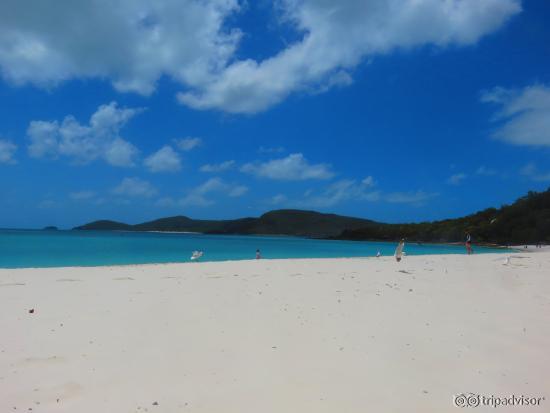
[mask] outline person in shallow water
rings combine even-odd
[[[256,252],[256,259],[261,259],[261,253],[259,249],[257,249]]]
[[[466,240],[465,244],[467,252],[468,255],[472,254],[473,250],[472,252],[471,239],[471,235],[468,233],[466,233]]]

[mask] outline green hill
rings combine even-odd
[[[183,216],[163,218],[135,225],[130,225],[117,222],[104,220],[93,222],[74,228],[78,230],[105,230],[187,232],[197,232],[215,234],[251,234],[290,235],[323,238],[339,236],[344,230],[361,228],[373,221],[363,219],[341,216],[333,214],[325,214],[312,211],[292,210],[276,210],[264,214],[258,218],[246,218],[231,220],[196,220]]]
[[[550,244],[550,189],[542,193],[530,192],[510,205],[505,205],[497,209],[491,208],[460,218],[431,222],[404,224],[384,224],[378,223],[357,229],[346,230],[336,238],[352,240],[395,240],[402,237],[415,241],[448,242],[454,242],[463,241],[466,231],[471,234],[475,242],[482,242],[500,244],[520,244],[544,242]]]
[[[393,241],[404,237],[412,241],[435,242],[463,242],[466,231],[471,234],[475,242],[482,242],[500,244],[517,244],[542,242],[550,243],[550,189],[542,193],[530,192],[510,205],[505,205],[499,208],[490,208],[461,218],[419,223],[387,224],[364,219],[316,212],[290,209],[270,211],[257,218],[246,218],[231,220],[197,220],[184,216],[167,217],[135,225],[106,220],[97,221],[75,228],[80,230],[166,231],[195,232],[214,234],[240,234],[289,235],[310,237],[355,240],[384,240]]]

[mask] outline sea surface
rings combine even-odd
[[[317,240],[296,237],[276,236],[248,236],[139,232],[81,231],[11,230],[0,230],[0,268],[90,266],[154,263],[189,262],[193,250],[202,250],[204,254],[200,261],[218,261],[254,259],[256,250],[261,249],[262,258],[275,259],[294,258],[373,257],[379,251],[384,257],[393,255],[396,243]],[[410,243],[405,246],[406,255],[439,254],[465,254],[464,246]],[[503,252],[506,250],[477,247],[474,253]]]

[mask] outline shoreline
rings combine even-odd
[[[84,233],[91,232],[118,233],[129,233],[146,234],[150,233],[157,234],[183,234],[194,235],[217,236],[231,236],[254,237],[279,237],[298,238],[311,240],[332,241],[361,242],[366,242],[387,243],[391,244],[399,242],[399,237],[394,240],[378,239],[353,239],[334,237],[313,237],[305,235],[279,234],[268,234],[229,233],[207,232],[183,231],[142,230],[132,230],[116,229],[118,230],[84,229],[71,228],[65,229],[58,229],[54,231],[37,228],[33,229],[25,228],[0,228],[0,231],[18,231],[57,232],[61,233],[66,232]],[[406,238],[406,243],[418,245],[446,245],[459,246],[464,245],[464,241],[427,241],[407,240]],[[524,244],[516,245],[502,244],[487,242],[477,242],[472,245],[493,248],[523,248]],[[543,245],[543,248],[550,248],[550,245]],[[534,247],[534,244],[526,244],[530,247]]]
[[[156,266],[187,265],[194,265],[216,263],[240,263],[264,261],[281,261],[285,262],[292,261],[315,261],[340,260],[344,261],[349,260],[379,260],[383,258],[393,258],[393,255],[382,255],[380,257],[372,256],[313,257],[309,257],[297,258],[293,257],[285,258],[263,258],[259,259],[251,258],[238,259],[218,260],[183,261],[161,262],[117,264],[81,265],[70,265],[42,267],[0,267],[0,271],[27,270],[56,269],[76,269],[99,268],[151,267]],[[455,253],[433,254],[405,254],[405,257],[415,257],[468,256],[466,253]],[[509,247],[510,253],[546,252],[550,251],[550,247],[542,251],[525,251],[521,249],[514,249]],[[472,253],[472,255],[480,256],[493,255],[501,257],[505,254],[501,252]]]

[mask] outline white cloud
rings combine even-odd
[[[364,185],[367,187],[372,187],[376,185],[376,182],[372,176],[367,176],[361,181],[363,185]]]
[[[51,87],[67,79],[79,78],[97,78],[110,80],[117,90],[149,94],[155,90],[157,81],[165,75],[182,85],[185,90],[177,96],[180,102],[197,109],[216,109],[236,113],[252,113],[264,110],[296,91],[321,91],[351,83],[351,71],[362,61],[397,50],[429,45],[441,46],[474,44],[483,36],[496,30],[521,10],[520,0],[338,0],[278,0],[274,9],[280,10],[282,23],[291,26],[301,38],[265,60],[239,59],[236,53],[241,35],[240,29],[230,27],[240,9],[240,0],[121,0],[113,3],[91,0],[64,2],[62,7],[49,7],[40,0],[3,0],[0,4],[0,72],[5,79],[16,84],[32,83],[40,86]]]
[[[101,105],[91,117],[88,125],[82,125],[72,116],[66,116],[62,122],[54,121],[31,121],[27,130],[27,134],[30,141],[28,148],[29,156],[36,158],[57,158],[61,156],[69,157],[76,163],[85,164],[98,159],[102,159],[113,166],[127,167],[134,165],[134,160],[138,153],[137,148],[120,137],[120,129],[133,117],[142,111],[142,109],[119,108],[114,101],[107,105]]]
[[[103,156],[106,162],[113,166],[122,167],[129,167],[135,165],[134,160],[137,156],[139,152],[137,148],[131,143],[120,138],[115,138],[113,141],[105,146]]]
[[[97,195],[94,191],[86,190],[82,190],[84,191],[73,192],[69,194],[69,197],[73,200],[88,200],[93,198]]]
[[[184,206],[208,206],[214,204],[215,201],[207,197],[210,194],[217,193],[231,197],[239,197],[245,194],[249,189],[245,186],[234,184],[230,184],[225,182],[218,177],[214,177],[193,189],[183,198],[178,201],[179,205]]]
[[[318,90],[322,92],[333,86],[351,84],[350,71],[366,58],[386,54],[399,49],[408,49],[425,45],[433,45],[440,47],[475,44],[481,37],[496,30],[512,16],[521,10],[520,0],[474,0],[452,1],[430,0],[343,0],[335,1],[303,0],[281,0],[282,19],[293,26],[302,36],[301,40],[291,44],[277,54],[262,61],[248,60],[236,60],[220,71],[218,75],[193,90],[180,93],[177,97],[181,103],[196,109],[218,109],[233,113],[255,113],[266,109],[280,102],[293,92]]]
[[[238,0],[157,0],[153,2],[146,0],[121,0],[113,3],[93,0],[68,1],[53,7],[39,0],[3,0],[0,4],[0,67],[3,77],[16,84],[30,83],[49,87],[67,79],[90,77],[109,79],[117,90],[149,94],[153,92],[160,77],[166,75],[186,85],[195,86],[205,83],[231,58],[240,38],[240,31],[226,28],[226,18],[239,10]]]
[[[202,143],[202,139],[197,137],[187,137],[189,138],[174,139],[174,142],[178,148],[179,149],[183,151],[190,151],[195,148],[201,145]]]
[[[233,187],[229,190],[228,195],[231,197],[238,197],[242,196],[248,192],[248,187],[242,185],[238,185]]]
[[[457,185],[461,184],[463,180],[467,178],[467,175],[464,173],[456,173],[458,174],[454,174],[448,178],[447,183],[453,185]]]
[[[16,162],[14,155],[17,150],[17,146],[8,140],[0,139],[0,164],[15,164]]]
[[[201,166],[200,169],[201,172],[216,173],[223,172],[232,169],[235,165],[235,161],[233,160],[227,160],[229,161],[225,161],[218,164],[206,164]]]
[[[277,180],[288,180],[331,179],[334,175],[329,164],[310,164],[301,153],[294,153],[284,158],[271,160],[264,163],[249,163],[242,166],[241,171],[247,173],[253,174],[257,176]]]
[[[501,107],[493,120],[499,124],[493,135],[494,138],[516,145],[541,146],[550,146],[550,87],[543,85],[537,84],[521,89],[511,89],[497,88],[483,93],[481,98],[483,102],[494,104]]]
[[[531,162],[526,165],[520,169],[520,174],[524,175],[534,181],[541,182],[550,182],[550,171],[544,172],[539,171],[535,163]]]
[[[178,172],[181,168],[181,160],[179,155],[169,146],[164,146],[159,150],[148,157],[144,160],[144,164],[150,171],[154,173],[163,172]]]
[[[147,181],[143,180],[139,178],[134,177],[132,178],[124,178],[119,185],[115,187],[112,191],[115,195],[123,196],[136,197],[143,197],[147,198],[152,196],[157,193],[156,189]]]

